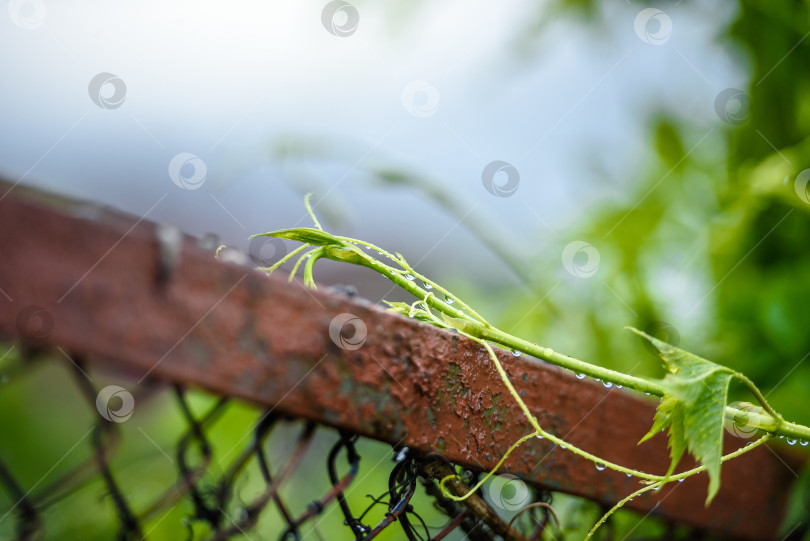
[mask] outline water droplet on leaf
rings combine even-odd
[[[597,462],[596,464],[595,462],[595,466],[598,471],[603,471],[606,469],[606,465],[602,463]]]
[[[613,386],[613,382],[608,381],[604,381],[603,384],[604,387],[606,388],[610,388]]]
[[[580,380],[584,379],[587,376],[583,373],[577,373],[575,377]]]
[[[519,357],[521,356],[521,352],[519,350],[513,349],[512,348],[511,352],[514,357]]]

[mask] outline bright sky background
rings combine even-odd
[[[559,247],[576,239],[575,223],[599,204],[632,196],[627,188],[650,163],[645,117],[659,108],[707,129],[719,122],[713,110],[714,98],[723,88],[745,86],[745,63],[739,52],[715,39],[732,14],[723,2],[706,2],[701,6],[659,6],[673,25],[670,31],[651,20],[645,30],[666,34],[662,44],[645,43],[633,26],[643,5],[616,1],[602,7],[604,24],[591,27],[539,9],[537,2],[352,3],[360,22],[348,37],[333,36],[321,21],[327,1],[278,2],[242,0],[237,2],[11,2],[0,16],[0,120],[0,174],[9,180],[108,204],[138,216],[175,223],[195,236],[213,230],[228,244],[246,247],[248,234],[303,224],[302,192],[316,191],[319,210],[340,233],[360,236],[401,251],[425,270],[456,271],[481,279],[515,279],[465,228],[471,221],[508,234],[514,246],[559,258]],[[462,224],[414,188],[381,189],[370,172],[379,168],[404,170],[449,194],[466,218]],[[513,197],[497,198],[482,187],[482,169],[494,159],[509,162],[520,173],[519,187]],[[191,191],[173,184],[168,164],[181,152],[197,155],[205,167],[205,179]],[[113,85],[101,86],[101,98],[119,100],[115,108],[103,108],[90,99],[89,84],[100,73],[110,73],[124,81],[125,93],[115,97]],[[304,148],[299,158],[280,159],[280,148]],[[333,19],[338,26],[346,24],[345,9]]]

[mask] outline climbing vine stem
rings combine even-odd
[[[611,515],[629,501],[641,494],[705,471],[719,484],[719,463],[741,455],[763,444],[775,435],[791,439],[810,440],[810,428],[786,421],[774,410],[751,380],[743,375],[662,342],[639,331],[634,332],[653,342],[668,365],[671,373],[663,380],[647,379],[609,369],[577,359],[512,335],[494,327],[464,301],[437,283],[418,272],[398,253],[391,253],[367,241],[326,233],[313,213],[308,194],[304,204],[316,228],[299,228],[276,231],[259,235],[298,241],[303,244],[271,266],[261,269],[269,274],[298,255],[290,274],[291,281],[303,263],[304,284],[315,289],[314,266],[319,259],[326,258],[371,268],[419,299],[412,304],[389,302],[391,309],[406,316],[454,331],[481,345],[493,363],[501,379],[533,430],[512,444],[492,469],[466,495],[458,496],[450,493],[444,485],[456,475],[447,476],[440,481],[440,488],[446,497],[457,501],[467,498],[493,476],[516,448],[532,438],[544,438],[583,458],[594,462],[600,469],[608,468],[637,478],[646,485],[620,501],[593,527],[588,537]],[[683,442],[666,476],[635,470],[600,458],[543,429],[514,386],[494,349],[493,344],[543,360],[574,372],[579,379],[589,376],[626,388],[665,398],[658,409],[653,430],[644,439],[670,424],[670,438],[676,431]],[[699,428],[672,424],[673,419],[682,418],[683,408],[696,407],[688,398],[678,396],[684,380],[678,380],[679,365],[704,378],[716,378],[711,382],[725,395],[729,379],[738,378],[762,405],[741,409],[730,406],[720,407],[707,415],[716,417]],[[719,436],[722,431],[722,416],[740,425],[761,430],[765,434],[755,442],[720,457],[722,449],[713,444],[708,451],[701,436],[706,426]],[[687,443],[691,452],[700,454],[705,458],[700,466],[677,474],[671,473]],[[707,505],[717,490],[710,485]]]
[[[666,482],[659,481],[648,485],[630,494],[618,502],[598,520],[587,535],[585,541],[591,538],[600,526],[613,514],[627,503],[642,494],[651,491],[660,489]],[[742,455],[767,442],[772,436],[769,434],[765,434],[754,442],[750,443],[745,446],[740,448],[721,457],[721,463]],[[704,466],[700,466],[670,477],[668,482],[677,481],[682,481],[688,477],[702,472],[708,469]]]
[[[641,392],[660,397],[665,395],[665,387],[657,380],[642,378],[583,361],[514,336],[494,327],[461,299],[437,283],[413,269],[400,254],[392,254],[373,244],[349,237],[332,236],[340,245],[325,246],[321,256],[370,268],[387,278],[396,285],[420,299],[425,299],[428,293],[441,293],[444,297],[444,301],[435,294],[429,297],[427,304],[433,309],[453,319],[456,324],[451,326],[465,331],[468,335],[485,340],[508,349],[520,352],[581,374],[606,381]],[[768,414],[758,414],[732,407],[726,407],[726,416],[731,419],[746,419],[745,426],[793,438],[810,439],[810,428],[782,420],[769,406],[759,390],[749,379],[742,376],[743,381],[763,404]],[[393,267],[363,251],[361,246],[397,264],[400,268]],[[282,238],[294,238],[293,230],[282,230],[278,236]],[[314,285],[311,276],[305,276],[305,281],[309,280]],[[431,288],[420,286],[419,282]],[[290,275],[295,275],[296,267]]]

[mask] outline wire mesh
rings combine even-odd
[[[420,540],[461,539],[540,539],[550,524],[550,506],[533,506],[509,523],[478,493],[461,503],[443,496],[437,481],[456,472],[462,477],[446,485],[452,494],[462,495],[482,474],[458,468],[438,453],[421,454],[399,444],[390,447],[385,460],[365,456],[370,440],[340,429],[286,417],[223,397],[212,397],[186,387],[147,380],[131,392],[117,384],[101,388],[100,379],[86,360],[59,349],[63,361],[54,372],[54,356],[27,350],[13,366],[3,367],[5,392],[41,372],[46,380],[82,398],[84,415],[66,404],[63,413],[71,419],[83,416],[91,427],[69,450],[84,447],[88,455],[64,468],[65,454],[53,466],[33,460],[38,451],[21,449],[26,459],[20,460],[20,446],[0,439],[0,484],[10,503],[4,508],[0,499],[0,538],[32,539],[64,539],[72,535],[53,510],[78,499],[79,512],[89,515],[80,528],[81,538],[133,540],[175,538],[220,540],[233,539],[397,539]],[[242,418],[253,417],[242,424],[250,429],[239,438],[224,438],[216,432],[229,427],[228,412],[235,409]],[[136,437],[138,431],[155,446],[152,452],[138,457],[126,456],[126,437]],[[161,474],[162,485],[157,491],[150,480],[158,469],[159,453],[171,464],[171,476]],[[318,496],[302,504],[302,493],[311,494],[300,476],[323,487]],[[160,433],[161,424],[170,426],[170,450],[148,435]],[[377,483],[376,492],[357,496],[356,485],[368,486],[369,475]],[[137,403],[138,410],[149,410],[133,432],[130,418]],[[551,504],[552,494],[531,488],[535,501]],[[146,499],[139,494],[141,484],[150,484],[150,496]],[[21,470],[32,468],[46,473],[35,478]],[[4,460],[4,452],[11,452],[15,460]],[[115,382],[127,381],[116,373]]]

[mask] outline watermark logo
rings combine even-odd
[[[54,319],[50,312],[42,307],[34,305],[30,305],[22,309],[18,314],[16,320],[16,328],[19,335],[23,341],[34,344],[44,343],[50,337],[54,327]]]
[[[680,335],[677,329],[672,325],[663,321],[654,321],[643,329],[645,333],[677,348],[680,343]],[[657,358],[659,355],[659,351],[650,341],[642,338],[642,342],[645,348]]]
[[[514,475],[506,474],[501,474],[491,478],[487,492],[488,498],[493,506],[505,511],[510,512],[521,510],[531,503],[531,495],[530,491],[525,483]]]
[[[405,86],[402,92],[401,97],[402,105],[411,115],[423,118],[431,117],[437,110],[439,105],[440,97],[438,90],[432,85],[424,81],[412,81]]]
[[[131,393],[122,387],[114,385],[105,387],[97,394],[96,405],[99,414],[108,421],[118,423],[122,423],[128,420],[133,414],[135,403],[134,398]]]
[[[485,189],[491,194],[497,197],[506,198],[515,194],[520,184],[520,176],[518,171],[514,166],[507,162],[499,160],[495,160],[486,165],[482,172],[482,183]],[[496,182],[496,178],[503,178],[505,175],[505,179],[501,182]]]
[[[358,350],[364,343],[367,336],[367,328],[365,323],[362,319],[355,315],[350,313],[341,313],[332,319],[329,326],[329,335],[333,342],[339,347],[346,350]]]
[[[637,15],[634,21],[634,30],[639,39],[648,44],[657,46],[665,44],[671,37],[673,26],[671,18],[664,12],[658,9],[652,8],[647,8],[640,11]]]
[[[91,99],[96,105],[104,109],[117,109],[123,104],[126,97],[127,90],[126,85],[121,78],[111,73],[103,72],[94,76],[90,81],[88,87],[88,92]]]
[[[739,438],[749,439],[755,436],[758,429],[754,426],[748,425],[753,416],[761,412],[760,408],[751,403],[738,401],[728,404],[732,407],[737,409],[736,414],[732,417],[724,417],[724,423],[725,429],[730,433]]]
[[[731,125],[740,125],[746,122],[749,116],[750,104],[750,98],[746,93],[741,90],[733,88],[727,88],[719,93],[715,100],[714,106],[717,116],[724,122]]]
[[[797,195],[805,204],[810,204],[810,192],[808,189],[808,183],[810,183],[810,167],[800,172],[797,176],[794,183],[794,188]]]
[[[596,274],[598,270],[600,262],[600,256],[599,252],[595,247],[588,243],[583,241],[574,241],[566,245],[562,253],[562,260],[563,266],[568,273],[576,277],[583,278],[589,278]]]
[[[8,4],[8,13],[13,23],[17,26],[24,29],[35,29],[42,25],[47,14],[47,8],[44,1],[40,0],[11,0]]]
[[[333,35],[339,37],[346,37],[350,36],[356,31],[359,24],[359,14],[356,8],[347,2],[340,0],[333,0],[325,5],[322,11],[321,18],[324,28]]]
[[[285,244],[281,239],[272,237],[258,236],[251,239],[248,250],[249,255],[254,264],[263,267],[270,267],[274,263],[286,256],[288,252]]]
[[[169,164],[168,171],[170,177],[173,183],[184,190],[196,190],[202,186],[207,176],[207,167],[204,161],[196,155],[191,153],[183,152],[173,157]]]

